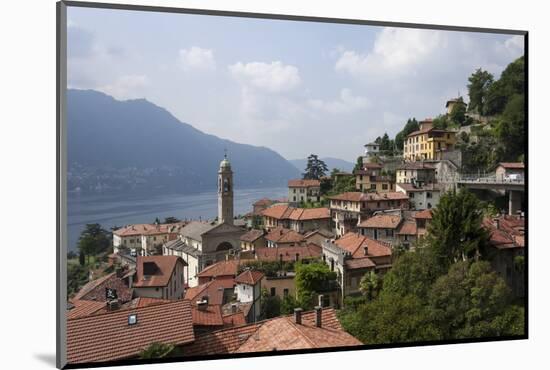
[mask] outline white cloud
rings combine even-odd
[[[148,78],[144,75],[127,75],[117,78],[113,83],[106,85],[97,88],[97,90],[101,91],[118,99],[127,99],[143,97],[143,88],[148,85]]]
[[[279,61],[275,61],[271,63],[253,62],[244,64],[240,62],[228,67],[231,75],[245,87],[252,88],[265,92],[272,93],[279,93],[291,91],[301,84],[301,80],[298,68],[291,65],[285,65]]]
[[[369,100],[365,97],[361,96],[354,96],[351,90],[347,88],[343,88],[340,92],[339,100],[325,101],[318,99],[310,99],[308,102],[309,106],[315,109],[332,114],[344,114],[353,113],[360,110],[368,108],[370,104]]]
[[[436,32],[425,30],[398,28],[384,28],[377,36],[372,50],[368,53],[362,54],[352,50],[343,51],[340,56],[335,65],[336,71],[340,71],[347,72],[355,76],[370,76],[382,73],[405,74],[411,72],[410,68],[425,62],[433,52],[444,47],[447,43],[446,35],[441,32]]]
[[[201,69],[210,70],[216,68],[216,64],[213,51],[210,49],[204,49],[193,45],[190,49],[181,49],[179,52],[179,57],[181,64],[184,69]]]

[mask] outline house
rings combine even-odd
[[[372,142],[364,145],[365,149],[365,157],[368,159],[378,156],[380,149],[380,145],[376,143]]]
[[[199,284],[203,284],[208,282],[212,280],[219,280],[223,279],[228,280],[232,280],[238,275],[239,261],[237,260],[228,260],[224,261],[221,261],[209,266],[204,269],[197,275]]]
[[[185,295],[185,299],[191,300],[192,304],[196,305],[198,301],[207,301],[209,305],[224,305],[232,300],[234,293],[234,289],[235,283],[233,279],[222,279],[218,280],[212,280],[206,283],[187,289]]]
[[[318,307],[314,310],[305,312],[298,308],[293,315],[278,317],[243,326],[214,331],[198,337],[195,342],[185,347],[183,351],[184,356],[200,356],[216,354],[224,354],[243,353],[263,351],[278,351],[353,346],[357,346],[362,344],[359,340],[344,331],[333,308],[324,308]]]
[[[454,108],[457,106],[461,105],[466,106],[461,96],[457,98],[448,100],[445,106],[447,110],[447,114],[451,114]]]
[[[399,183],[395,185],[397,191],[407,195],[409,198],[409,204],[411,209],[421,210],[434,208],[438,206],[442,191],[440,184],[433,183],[420,185],[416,183]]]
[[[353,172],[356,177],[356,190],[363,192],[389,192],[394,191],[394,185],[391,176],[385,176],[381,175],[382,165],[375,163],[363,163],[363,167],[360,169]]]
[[[456,142],[456,131],[442,130],[433,128],[433,120],[427,119],[420,122],[420,129],[409,134],[405,139],[403,155],[404,160],[413,162],[417,161],[438,159],[442,159],[442,153],[454,150]]]
[[[436,176],[435,178],[436,169],[434,165],[428,163],[422,162],[407,162],[397,167],[396,172],[396,184],[405,183],[417,184],[419,185],[432,183],[436,182]]]
[[[184,297],[186,281],[185,280],[185,270],[187,265],[183,259],[177,256],[138,256],[137,259],[135,279],[134,277],[131,284],[135,297],[144,297],[168,299],[180,299]]]
[[[524,180],[524,163],[520,162],[502,162],[497,165],[495,170],[495,174],[497,179],[502,181],[503,180]]]
[[[119,303],[123,303],[132,300],[132,294],[131,283],[127,277],[125,277],[127,270],[118,270],[114,272],[94,280],[91,280],[82,287],[70,301],[93,301],[105,303],[113,299],[117,299]],[[109,296],[107,293],[109,290]]]
[[[381,240],[395,246],[397,238],[397,232],[403,221],[403,218],[398,214],[377,214],[361,222],[358,226],[359,234],[366,236],[375,240]]]
[[[262,272],[255,270],[246,269],[235,278],[235,293],[239,302],[244,303],[251,303],[251,307],[249,311],[248,316],[246,319],[247,322],[255,322],[259,320],[261,315],[261,306],[260,302],[261,294],[261,282],[265,275]]]
[[[408,196],[400,192],[389,192],[380,194],[376,193],[346,192],[337,195],[328,197],[330,204],[330,210],[332,219],[334,226],[334,232],[337,238],[349,232],[353,232],[357,231],[357,226],[365,219],[370,217],[375,211],[408,209]]]
[[[391,245],[382,241],[373,239],[356,233],[348,233],[336,240],[326,240],[322,245],[323,261],[329,266],[331,271],[336,271],[338,275],[338,282],[340,287],[342,300],[346,296],[360,293],[359,286],[360,280],[367,272],[374,271],[377,273],[383,274],[391,268],[392,260],[392,254]]]
[[[419,239],[423,237],[427,234],[427,229],[432,219],[432,210],[430,209],[425,209],[425,210],[418,212],[414,213],[414,217],[416,224],[417,234],[417,238]]]
[[[302,202],[320,202],[320,181],[315,179],[293,179],[288,181],[288,194],[289,204],[296,205]]]
[[[291,247],[298,246],[302,245],[305,241],[304,235],[292,230],[281,227],[277,227],[269,232],[265,237],[266,242],[268,248],[284,247],[286,246]]]
[[[282,227],[294,230],[295,231],[301,233],[318,229],[330,229],[330,214],[329,209],[325,207],[317,208],[296,208],[283,204],[279,204],[270,207],[262,211],[263,221],[264,227],[268,230],[278,227]]]
[[[191,305],[188,300],[180,300],[171,302],[121,310],[67,320],[66,344],[67,348],[67,360],[69,364],[84,364],[138,358],[141,351],[154,342],[169,343],[179,347],[192,343],[195,339],[192,320]]]
[[[515,297],[525,297],[525,269],[524,265],[525,247],[525,219],[520,216],[510,216],[506,215],[493,218],[484,218],[483,225],[489,233],[489,258],[493,268],[506,282],[511,289]]]
[[[67,312],[67,319],[71,319],[76,318],[120,310],[132,309],[144,307],[156,304],[169,303],[170,300],[142,297],[137,297],[123,303],[120,301],[115,302],[111,301],[105,302],[81,300],[75,301],[73,300]]]
[[[269,262],[292,262],[313,260],[321,258],[321,249],[319,245],[311,243],[304,243],[303,245],[297,246],[290,246],[259,248],[255,250],[255,260]]]
[[[266,245],[265,234],[264,230],[254,229],[250,229],[247,233],[243,234],[240,238],[241,245],[240,246],[241,251],[252,251],[258,248],[264,247]]]
[[[176,239],[179,231],[185,224],[185,222],[170,224],[135,224],[126,226],[113,231],[113,241],[114,253],[119,253],[121,249],[135,249],[140,251],[144,255],[154,254],[159,247],[164,243],[170,240]]]

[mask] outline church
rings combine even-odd
[[[240,236],[244,234],[246,230],[233,225],[233,174],[230,163],[226,154],[220,164],[218,175],[218,216],[216,221],[212,222],[192,221],[180,230],[179,238],[164,244],[163,255],[177,255],[183,258],[187,263],[186,281],[190,287],[197,286],[198,282],[197,274],[206,267],[216,262],[225,260],[227,255],[233,255],[239,253],[240,243]]]

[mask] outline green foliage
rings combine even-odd
[[[77,263],[67,263],[67,295],[71,296],[78,292],[82,286],[88,282],[89,273],[89,269],[87,266],[81,265]]]
[[[363,158],[362,156],[358,156],[356,160],[356,162],[353,171],[357,171],[363,169]]]
[[[404,141],[407,136],[411,133],[415,131],[419,130],[419,125],[418,121],[414,118],[409,118],[402,131],[401,131],[396,135],[395,140],[395,146],[398,150],[402,151],[403,149]]]
[[[324,161],[320,160],[317,155],[311,154],[307,159],[307,163],[305,171],[303,174],[303,179],[315,179],[319,180],[320,178],[325,176],[328,171],[328,168]]]
[[[277,295],[273,296],[269,295],[268,291],[264,288],[261,293],[261,315],[262,319],[267,319],[275,317],[280,316],[281,312],[281,300]]]
[[[462,99],[462,97],[459,98],[459,103],[455,104],[455,105],[449,115],[450,122],[451,121],[461,126],[464,126],[466,122],[466,106]]]
[[[381,281],[378,275],[372,270],[365,274],[360,281],[360,285],[359,287],[361,292],[366,296],[369,301],[373,299],[379,292],[381,288]]]
[[[299,262],[295,264],[296,277],[295,278],[295,283],[298,302],[305,311],[313,308],[313,302],[315,295],[327,290],[334,281],[335,283],[337,277],[336,272],[330,270],[328,266],[321,262],[317,262],[305,264]]]
[[[294,262],[283,262],[282,264],[278,261],[261,261],[255,260],[253,261],[247,261],[239,265],[238,274],[242,273],[246,268],[250,269],[260,271],[269,277],[277,276],[278,272],[283,271],[294,271]]]
[[[82,266],[84,266],[86,262],[86,258],[85,254],[81,253],[80,252],[78,256],[79,260],[79,264]]]
[[[520,155],[524,155],[525,145],[525,102],[523,94],[517,94],[510,97],[502,114],[495,127],[495,135],[499,143],[497,151],[500,161],[517,161]]]
[[[443,130],[448,128],[450,122],[449,121],[446,115],[440,115],[433,119],[433,126],[435,129],[439,129]]]
[[[146,348],[141,351],[139,355],[140,359],[147,359],[164,358],[170,355],[174,352],[175,346],[172,344],[168,344],[156,342],[152,343]]]
[[[494,115],[501,114],[504,110],[510,98],[515,95],[524,95],[525,80],[524,59],[523,56],[508,65],[501,75],[500,79],[492,84],[489,89],[487,97],[487,115]]]
[[[293,313],[294,309],[298,307],[298,304],[296,300],[293,296],[289,295],[288,295],[281,300],[280,311],[281,315],[288,315]]]
[[[326,195],[334,195],[339,194],[345,192],[349,192],[356,191],[356,180],[355,176],[342,176],[333,181],[331,189],[327,191]]]
[[[480,202],[473,194],[468,191],[463,189],[458,192],[453,191],[445,193],[440,199],[438,206],[433,211],[432,221],[428,227],[428,241],[434,254],[438,266],[445,269],[453,263],[462,260],[478,256],[482,251],[487,243],[488,237],[487,231],[481,224],[483,216],[482,207]]]
[[[493,75],[486,71],[484,71],[479,67],[468,79],[469,83],[468,86],[469,100],[470,100],[468,109],[473,112],[477,112],[478,114],[483,115],[486,113],[486,107],[488,95],[488,92],[493,82]]]
[[[79,239],[78,244],[78,248],[81,254],[85,254],[88,264],[90,256],[95,256],[101,253],[107,252],[111,244],[110,236],[109,232],[103,229],[100,224],[94,223],[96,224],[87,224],[85,228],[82,232]]]

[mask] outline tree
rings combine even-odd
[[[511,96],[495,128],[495,135],[499,143],[497,153],[501,161],[516,161],[525,151],[525,105],[524,94]]]
[[[287,295],[282,299],[280,307],[280,312],[282,315],[286,315],[291,314],[295,311],[293,310],[298,307],[298,305],[294,297],[290,295]]]
[[[409,134],[415,131],[419,130],[419,125],[418,121],[414,118],[409,118],[403,129],[396,135],[395,140],[395,147],[399,150],[403,151],[403,147],[404,141]]]
[[[461,126],[464,126],[466,121],[466,106],[464,102],[463,101],[462,97],[460,97],[457,102],[454,106],[449,116],[449,119],[453,122]]]
[[[487,102],[486,106],[487,114],[492,115],[501,114],[504,110],[510,98],[515,95],[523,95],[525,88],[525,79],[524,58],[523,56],[508,65],[501,75],[501,77],[490,86],[487,97]]]
[[[164,223],[166,224],[177,223],[181,221],[178,218],[171,216],[164,218]]]
[[[449,125],[449,121],[447,116],[445,115],[440,115],[433,119],[433,126],[435,129],[439,129],[443,130],[447,129]]]
[[[303,174],[303,179],[315,179],[319,180],[322,176],[323,178],[328,171],[328,168],[324,161],[320,160],[317,155],[313,154],[308,156],[306,168]]]
[[[174,352],[175,346],[171,344],[166,344],[158,342],[154,342],[140,352],[139,357],[142,359],[147,359],[164,358],[168,356]]]
[[[281,302],[280,298],[276,295],[274,296],[270,296],[267,289],[263,288],[261,294],[261,315],[262,319],[267,319],[275,317],[280,316],[281,312]]]
[[[360,282],[360,289],[362,293],[366,295],[366,296],[369,301],[373,299],[375,295],[377,295],[380,290],[381,286],[380,278],[378,276],[372,269],[371,271],[365,274],[362,278]]]
[[[79,239],[78,244],[78,248],[80,253],[86,255],[86,261],[89,262],[89,256],[94,256],[100,253],[107,251],[111,244],[109,232],[103,229],[100,224],[95,223],[93,224],[87,224],[85,228],[82,232]]]
[[[453,263],[470,258],[477,258],[483,252],[488,240],[488,234],[486,230],[481,224],[483,216],[483,208],[480,202],[473,194],[463,189],[458,192],[453,191],[445,193],[440,199],[438,206],[433,211],[432,220],[428,228],[428,241],[436,259],[437,265],[445,269]]]
[[[360,156],[358,157],[357,157],[355,165],[353,171],[355,171],[362,170],[363,168],[363,158],[364,157]]]
[[[511,299],[510,290],[502,278],[491,269],[489,262],[483,261],[472,262],[462,261],[452,265],[447,274],[439,278],[431,288],[429,296],[429,304],[434,319],[445,338],[465,338],[508,335],[519,335],[524,333],[523,320],[523,310],[510,305]]]
[[[82,266],[84,266],[86,262],[86,258],[85,254],[81,252],[78,256],[79,256],[79,264]]]
[[[295,269],[296,273],[295,280],[296,291],[299,305],[305,310],[312,309],[314,305],[313,302],[315,295],[329,289],[336,280],[336,272],[330,270],[328,266],[321,262],[313,262],[308,264],[298,263],[295,264]]]
[[[79,291],[82,286],[88,282],[89,272],[88,267],[79,264],[73,263],[69,263],[67,266],[67,295],[70,296],[74,294]]]
[[[486,107],[488,92],[493,81],[493,75],[488,72],[483,70],[479,67],[468,79],[469,83],[468,86],[469,100],[469,105],[468,109],[471,111],[474,111],[483,116],[486,112]]]

